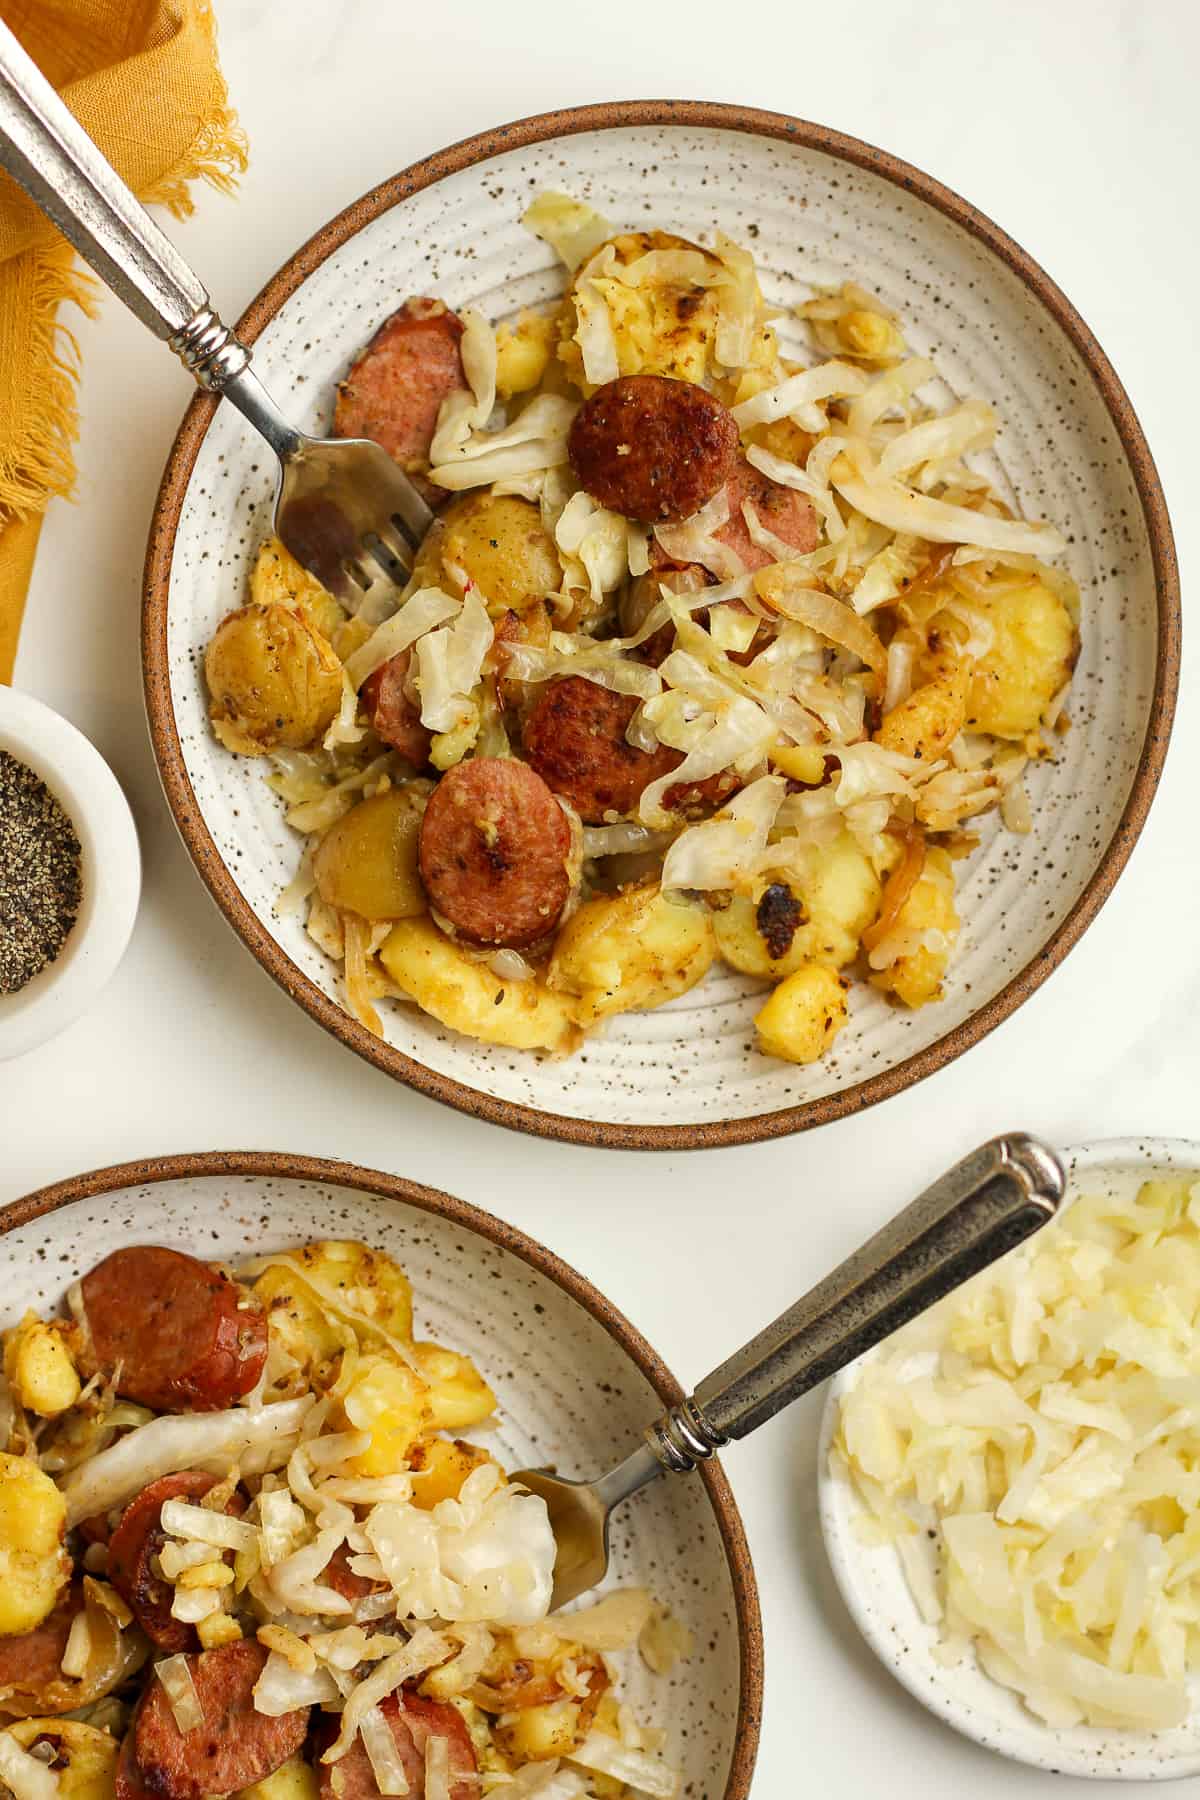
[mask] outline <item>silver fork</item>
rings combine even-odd
[[[832,1273],[645,1430],[642,1443],[614,1469],[594,1482],[574,1481],[543,1470],[525,1470],[511,1477],[546,1501],[557,1547],[551,1608],[561,1607],[602,1580],[609,1564],[609,1519],[616,1506],[664,1473],[687,1473],[731,1440],[748,1434],[1036,1231],[1054,1217],[1065,1191],[1065,1173],[1053,1150],[1023,1133],[991,1140],[951,1169]]]
[[[218,317],[201,282],[101,154],[10,31],[0,23],[0,163],[88,261],[104,283],[159,337],[165,339],[200,385],[232,402],[274,450],[281,464],[274,527],[289,550],[331,590],[344,599],[382,575],[402,579],[410,572],[416,549],[432,521],[432,513],[409,479],[381,447],[362,439],[316,440],[291,427],[250,368],[251,352]]]

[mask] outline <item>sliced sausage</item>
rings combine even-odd
[[[390,1728],[408,1780],[410,1800],[425,1800],[426,1744],[431,1736],[441,1737],[447,1745],[451,1800],[476,1800],[478,1789],[478,1766],[467,1725],[455,1707],[403,1690],[382,1700],[380,1708]],[[361,1738],[356,1738],[350,1749],[335,1764],[318,1763],[320,1800],[377,1800],[381,1793]]]
[[[333,1557],[320,1576],[320,1582],[354,1604],[372,1594],[385,1591],[389,1584],[356,1573],[349,1566],[349,1553],[343,1545],[335,1552]]]
[[[390,659],[368,677],[361,690],[361,698],[372,728],[381,739],[395,749],[406,760],[418,767],[427,765],[433,734],[421,723],[419,710],[407,693],[405,685],[411,660],[411,649],[406,649]]]
[[[634,579],[625,590],[619,603],[622,634],[634,636],[660,599],[662,586],[677,594],[695,593],[717,579],[698,563],[680,563],[670,558],[653,538],[650,547],[650,572]],[[669,619],[632,653],[639,660],[653,667],[660,666],[675,645],[675,626]]]
[[[50,1615],[33,1631],[0,1641],[0,1716],[15,1717],[78,1715],[80,1709],[92,1705],[121,1687],[146,1659],[150,1647],[141,1632],[132,1626],[122,1631],[98,1604],[87,1603],[81,1583],[73,1583]],[[86,1666],[79,1676],[63,1674],[61,1663],[75,1618],[88,1606],[91,1642]]]
[[[126,1601],[142,1629],[158,1648],[175,1654],[196,1645],[195,1628],[170,1616],[174,1587],[155,1572],[154,1563],[167,1537],[160,1523],[163,1502],[173,1498],[200,1499],[216,1484],[216,1476],[198,1471],[186,1471],[162,1477],[145,1488],[125,1509],[109,1543],[108,1579]]]
[[[767,550],[752,541],[742,507],[745,501],[753,506],[760,524],[794,550],[805,554],[817,546],[818,530],[814,509],[806,496],[772,481],[739,454],[726,484],[730,508],[729,520],[713,536],[740,556],[747,570],[755,571],[778,560]]]
[[[541,777],[525,763],[503,758],[475,758],[452,767],[433,790],[422,820],[418,866],[433,906],[463,939],[476,944],[525,948],[543,938],[556,924],[570,895],[571,830],[563,810]]]
[[[571,465],[585,490],[604,507],[642,521],[677,522],[693,514],[717,493],[732,472],[740,438],[735,420],[721,402],[694,383],[651,375],[634,375],[605,383],[582,405],[571,427],[567,444]]]
[[[369,438],[382,446],[403,468],[410,471],[425,469],[441,403],[451,392],[467,387],[459,348],[463,330],[462,322],[436,298],[410,298],[383,323],[338,388],[333,427],[336,436]]]
[[[24,1701],[38,1696],[62,1679],[61,1660],[74,1619],[84,1605],[82,1585],[74,1582],[65,1590],[54,1608],[42,1622],[30,1631],[15,1636],[0,1638],[0,1712],[5,1711],[3,1697],[14,1696]]]
[[[647,753],[628,743],[625,733],[639,702],[634,697],[614,693],[580,677],[567,677],[549,685],[525,722],[523,741],[526,756],[548,786],[571,804],[586,824],[601,824],[609,813],[633,814],[646,787],[678,767],[684,759],[680,751],[661,745]],[[742,785],[736,776],[719,774],[701,782],[689,782],[669,787],[663,797],[664,808],[687,815],[712,809]]]
[[[114,1252],[86,1276],[81,1285],[94,1362],[107,1372],[120,1368],[118,1392],[157,1411],[222,1409],[248,1393],[257,1383],[267,1355],[267,1321],[261,1308],[244,1303],[241,1292],[231,1280],[184,1253],[162,1247],[138,1246]]]
[[[680,753],[662,746],[648,753],[627,742],[626,731],[639,703],[634,696],[619,694],[580,677],[568,677],[548,684],[525,723],[522,743],[530,763],[552,791],[566,798],[586,824],[600,824],[608,813],[628,814],[635,810],[644,788],[679,765]]]
[[[134,1755],[142,1786],[159,1800],[205,1800],[205,1796],[223,1796],[266,1778],[300,1749],[306,1739],[310,1710],[307,1706],[275,1718],[258,1712],[253,1705],[253,1688],[265,1664],[268,1652],[257,1641],[244,1639],[187,1658],[204,1723],[181,1734],[162,1683],[151,1678],[133,1721]]]
[[[151,1790],[146,1786],[137,1762],[135,1750],[135,1732],[132,1723],[125,1733],[118,1756],[114,1774],[115,1800],[155,1800]]]

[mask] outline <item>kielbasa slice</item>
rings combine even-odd
[[[567,445],[571,466],[586,492],[602,506],[635,519],[665,523],[681,521],[697,511],[720,490],[732,471],[740,440],[736,421],[719,400],[694,383],[653,375],[634,375],[605,383],[582,405],[571,426]]]
[[[108,1372],[119,1368],[118,1392],[157,1411],[225,1409],[256,1385],[267,1357],[267,1319],[259,1307],[245,1303],[238,1287],[231,1280],[184,1253],[162,1247],[138,1246],[113,1252],[84,1278],[81,1287],[95,1364]]]
[[[609,813],[634,814],[646,787],[678,767],[684,759],[680,751],[661,745],[647,753],[628,743],[625,734],[638,704],[635,697],[615,693],[579,677],[568,677],[548,685],[526,721],[522,740],[527,757],[549,787],[572,805],[586,824],[602,824]],[[687,782],[668,788],[662,797],[665,809],[688,815],[713,809],[742,785],[737,776],[720,773],[700,782]]]
[[[480,945],[526,948],[547,935],[557,923],[571,891],[570,858],[573,837],[565,814],[541,776],[526,764],[511,759],[478,757],[452,767],[434,789],[423,816],[419,844],[419,870],[433,906],[464,940]]]
[[[253,1705],[253,1688],[267,1660],[267,1651],[255,1641],[243,1639],[187,1658],[204,1724],[183,1734],[179,1730],[161,1681],[151,1678],[131,1726],[137,1772],[143,1789],[161,1800],[206,1800],[206,1796],[224,1796],[268,1777],[301,1748],[308,1733],[309,1706],[274,1718],[258,1712]]]
[[[117,1759],[114,1776],[115,1800],[156,1800],[145,1784],[137,1763],[135,1751],[135,1732],[131,1723],[125,1733]]]
[[[381,739],[392,747],[407,761],[419,767],[427,765],[433,734],[421,723],[419,710],[408,696],[405,685],[411,659],[411,649],[406,649],[390,659],[368,677],[359,693],[372,728]]]
[[[345,1546],[340,1546],[320,1576],[321,1584],[329,1587],[353,1605],[372,1594],[387,1591],[388,1584],[356,1573],[349,1567],[349,1553]]]
[[[200,1500],[216,1483],[216,1476],[198,1471],[186,1471],[165,1476],[148,1485],[125,1509],[109,1543],[108,1578],[130,1607],[143,1631],[159,1649],[172,1653],[182,1652],[196,1644],[195,1628],[171,1616],[174,1587],[154,1571],[154,1562],[167,1538],[160,1521],[163,1502],[176,1498]],[[214,1549],[214,1559],[221,1553]]]
[[[619,694],[580,677],[567,677],[548,684],[524,724],[523,746],[530,763],[552,791],[564,797],[588,824],[602,824],[609,813],[628,814],[635,810],[644,788],[670,771],[682,760],[678,752],[662,746],[648,753],[627,742],[625,733],[639,703],[634,696]]]
[[[749,571],[755,571],[777,561],[776,557],[752,540],[742,508],[744,501],[752,505],[760,524],[796,552],[806,553],[816,548],[818,533],[815,511],[805,495],[772,481],[739,454],[725,485],[731,511],[728,521],[714,533],[714,537],[736,553]]]
[[[12,1694],[24,1700],[35,1698],[54,1683],[62,1681],[61,1661],[73,1622],[84,1603],[82,1586],[77,1581],[64,1590],[53,1610],[33,1629],[18,1635],[0,1638],[0,1696]],[[5,1709],[0,1698],[0,1713]]]
[[[443,1737],[447,1745],[451,1800],[476,1800],[478,1792],[478,1767],[470,1735],[462,1715],[452,1706],[403,1690],[382,1700],[380,1707],[391,1731],[409,1783],[409,1800],[425,1800],[426,1743],[431,1736]],[[379,1800],[380,1791],[361,1738],[356,1738],[350,1749],[334,1764],[318,1763],[320,1800]]]
[[[460,352],[463,325],[438,299],[412,297],[385,321],[339,385],[334,417],[335,436],[369,438],[382,446],[407,471],[426,469],[441,403],[451,392],[467,387]]]

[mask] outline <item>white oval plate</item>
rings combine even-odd
[[[370,196],[318,236],[248,312],[256,369],[293,419],[318,436],[330,430],[335,383],[381,321],[409,294],[435,294],[497,321],[562,292],[562,269],[518,221],[533,194],[554,187],[591,200],[618,227],[656,225],[710,242],[718,228],[754,248],[768,301],[782,308],[851,276],[876,291],[907,320],[914,351],[933,356],[950,390],[994,402],[1003,427],[989,474],[1019,508],[1060,522],[1071,540],[1068,562],[1085,595],[1083,650],[1058,763],[1031,773],[1033,832],[1021,838],[983,821],[981,847],[958,872],[963,931],[940,1002],[909,1013],[856,983],[849,1026],[824,1062],[801,1068],[759,1054],[751,1024],[767,990],[725,968],[664,1009],[616,1018],[576,1056],[559,1060],[476,1044],[406,1005],[383,1004],[385,1046],[341,1012],[337,968],[274,903],[295,872],[301,849],[257,763],[227,753],[208,728],[203,651],[222,615],[243,601],[250,560],[272,524],[274,458],[233,409],[194,402],[163,483],[147,566],[145,655],[152,730],[169,801],[204,880],[258,959],[320,1022],[385,1070],[471,1112],[539,1133],[634,1147],[683,1147],[754,1139],[817,1124],[894,1092],[966,1049],[1033,991],[1091,919],[1123,865],[1154,787],[1172,712],[1175,606],[1170,534],[1152,464],[1127,400],[1098,348],[1053,284],[986,220],[915,170],[831,132],[737,109],[658,106],[675,121],[588,128],[560,116],[555,135],[527,140],[552,122],[528,121],[434,158]],[[745,120],[742,129],[682,121],[699,116]],[[639,109],[593,108],[592,123]]]
[[[235,1259],[324,1237],[358,1239],[395,1257],[412,1280],[417,1332],[473,1357],[499,1397],[498,1426],[479,1437],[508,1469],[554,1464],[565,1473],[601,1473],[627,1452],[665,1403],[649,1376],[673,1385],[652,1350],[588,1283],[523,1234],[455,1199],[376,1172],[296,1156],[234,1153],[168,1158],[82,1176],[0,1209],[0,1329],[17,1321],[26,1308],[58,1311],[68,1286],[114,1249],[138,1242],[165,1244],[207,1259]],[[754,1759],[761,1694],[761,1641],[756,1594],[741,1524],[722,1473],[659,1481],[614,1518],[609,1582],[646,1586],[693,1631],[694,1653],[667,1677],[653,1676],[635,1652],[620,1657],[623,1689],[640,1719],[667,1729],[666,1757],[683,1771],[681,1790],[714,1800],[745,1800]]]
[[[1163,1780],[1200,1775],[1200,1676],[1190,1683],[1197,1706],[1189,1723],[1166,1732],[1143,1734],[1085,1726],[1058,1731],[1037,1720],[1014,1693],[991,1680],[970,1656],[951,1668],[934,1659],[938,1632],[922,1620],[911,1597],[898,1557],[889,1546],[874,1548],[859,1541],[854,1525],[864,1510],[847,1482],[830,1471],[828,1458],[840,1398],[855,1385],[867,1356],[843,1371],[830,1386],[820,1432],[818,1481],[820,1521],[832,1570],[851,1617],[880,1661],[922,1704],[960,1732],[999,1754],[1049,1771],[1098,1779]],[[1066,1152],[1069,1191],[1129,1196],[1147,1179],[1200,1172],[1200,1142],[1150,1138],[1101,1141]]]

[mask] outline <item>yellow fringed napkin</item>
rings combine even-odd
[[[162,203],[179,217],[192,210],[187,183],[201,177],[228,191],[246,162],[245,144],[231,109],[217,59],[213,15],[206,0],[0,0],[0,14],[122,177],[144,201]],[[56,315],[66,300],[91,313],[96,286],[32,202],[10,179],[0,173],[0,684],[10,680],[43,511],[51,495],[70,493],[74,475],[76,341]]]

